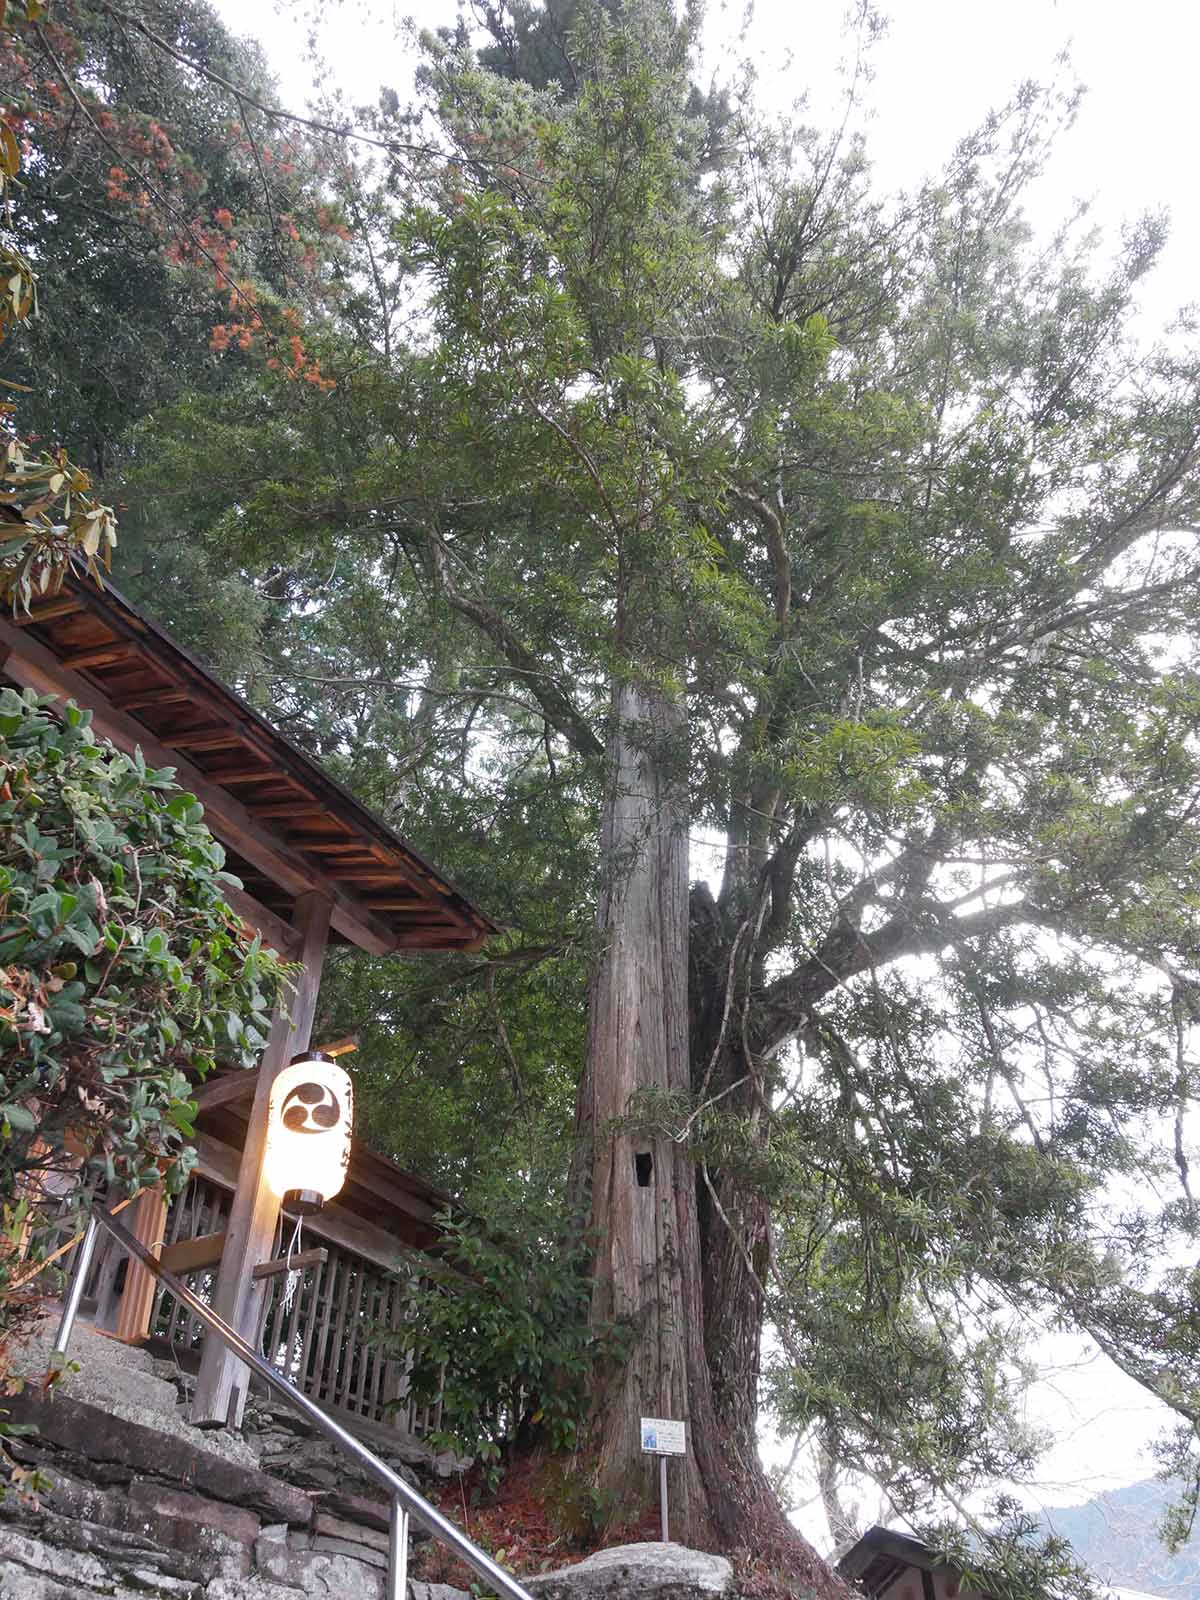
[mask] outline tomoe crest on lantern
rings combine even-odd
[[[299,1056],[277,1076],[271,1091],[265,1165],[266,1182],[289,1212],[312,1213],[342,1189],[349,1159],[353,1111],[353,1084],[344,1069],[318,1052],[309,1052]]]

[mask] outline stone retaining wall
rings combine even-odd
[[[388,1548],[388,1502],[344,1489],[303,1490],[257,1468],[240,1465],[194,1445],[65,1396],[49,1399],[26,1392],[7,1403],[14,1421],[36,1423],[39,1435],[17,1446],[27,1465],[36,1462],[53,1484],[37,1505],[24,1504],[11,1494],[0,1502],[0,1600],[82,1600],[93,1595],[133,1600],[159,1596],[180,1600],[301,1600],[304,1596],[337,1595],[340,1600],[382,1600]]]
[[[53,1486],[35,1505],[10,1494],[0,1500],[0,1600],[153,1600],[303,1600],[309,1596],[336,1596],[338,1600],[383,1600],[387,1562],[389,1513],[388,1499],[337,1450],[286,1408],[252,1400],[242,1436],[193,1428],[185,1420],[180,1391],[187,1381],[174,1367],[80,1327],[71,1351],[81,1364],[49,1398],[35,1380],[45,1369],[51,1335],[47,1327],[32,1339],[17,1367],[31,1379],[25,1391],[1,1402],[13,1422],[35,1424],[37,1434],[13,1441],[13,1455],[42,1470]],[[432,1458],[418,1441],[399,1436],[387,1463],[414,1483],[414,1466],[432,1477],[449,1466]]]

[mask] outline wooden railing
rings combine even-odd
[[[170,1205],[164,1244],[169,1245],[221,1231],[226,1226],[232,1196],[218,1185],[196,1176]],[[199,1320],[159,1284],[156,1292],[150,1319],[150,1335],[163,1338],[176,1350],[198,1351],[204,1335]],[[183,1280],[200,1299],[210,1304],[215,1285],[216,1267],[211,1267],[182,1275]]]
[[[372,1336],[398,1328],[406,1313],[408,1283],[337,1246],[326,1246],[327,1260],[309,1269],[291,1304],[286,1306],[286,1274],[271,1280],[262,1349],[275,1366],[299,1388],[328,1407],[419,1434],[436,1425],[436,1408],[418,1407],[408,1396],[407,1376],[401,1363],[382,1358]]]
[[[389,1270],[322,1236],[319,1216],[306,1223],[305,1243],[321,1245],[327,1259],[305,1269],[289,1303],[286,1272],[266,1280],[259,1349],[290,1382],[331,1410],[418,1435],[437,1425],[441,1406],[418,1406],[408,1395],[408,1379],[403,1363],[381,1357],[375,1335],[398,1328],[405,1317],[413,1275]],[[173,1201],[168,1214],[165,1243],[169,1245],[221,1231],[226,1226],[232,1197],[229,1191],[205,1176],[193,1176],[184,1192]],[[155,1296],[150,1325],[151,1335],[164,1339],[174,1350],[198,1353],[205,1332],[195,1315],[160,1286]],[[217,1268],[209,1267],[182,1275],[187,1286],[205,1303],[211,1303]]]

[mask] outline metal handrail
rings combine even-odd
[[[271,1390],[333,1441],[389,1493],[391,1500],[388,1600],[406,1600],[408,1525],[410,1515],[506,1600],[532,1600],[520,1584],[382,1460],[285,1377],[174,1274],[163,1267],[149,1249],[99,1204],[94,1204],[64,1305],[54,1350],[65,1354],[82,1296],[84,1282],[94,1249],[98,1226],[102,1228],[258,1376]]]

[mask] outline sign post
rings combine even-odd
[[[659,1455],[660,1465],[661,1536],[664,1543],[669,1542],[667,1463],[668,1456],[681,1456],[686,1454],[686,1437],[685,1422],[677,1420],[642,1417],[641,1421],[641,1446],[643,1452]]]

